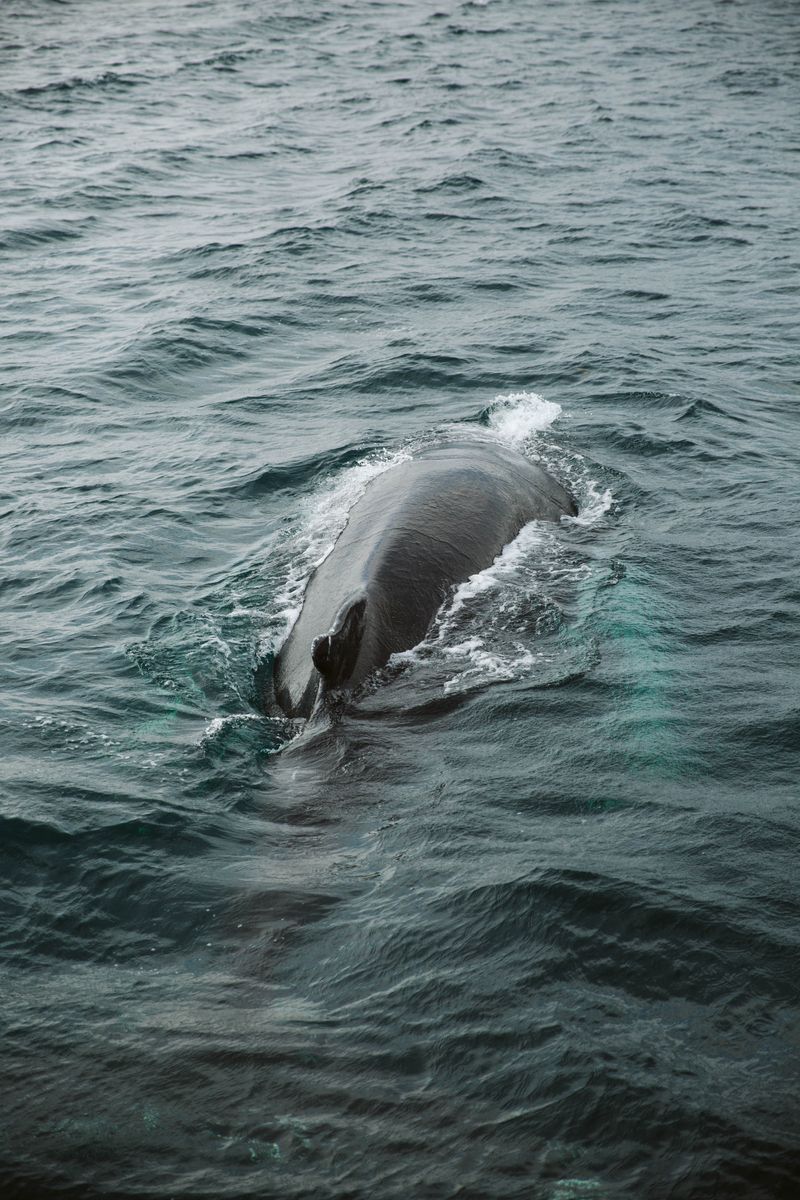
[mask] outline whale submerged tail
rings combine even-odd
[[[359,655],[364,630],[367,599],[363,595],[357,599],[348,601],[341,609],[329,632],[315,639],[312,646],[312,662],[329,687],[339,687],[352,676]]]

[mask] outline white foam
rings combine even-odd
[[[230,645],[226,642],[217,634],[213,634],[202,643],[202,648],[217,648],[225,658],[229,659],[232,653]]]
[[[515,635],[521,610],[529,609],[534,595],[540,595],[551,570],[553,553],[557,553],[553,532],[540,522],[530,522],[487,568],[471,576],[456,589],[451,600],[440,612],[429,634],[418,646],[392,657],[392,665],[439,662],[447,670],[453,658],[459,661],[458,673],[440,684],[446,694],[461,691],[492,681],[510,680],[531,671],[542,658]]]
[[[470,665],[461,667],[457,674],[444,681],[443,692],[448,695],[470,690],[475,685],[483,685],[488,682],[499,682],[511,680],[532,670],[541,657],[522,645],[517,645],[515,654],[502,654],[486,650],[482,639],[475,638],[447,647],[446,654],[464,660]]]
[[[229,725],[244,721],[259,721],[264,720],[260,715],[252,713],[239,713],[221,717],[216,717],[212,719],[206,727],[201,739],[201,744],[216,737],[219,733]]]
[[[609,488],[602,489],[596,480],[588,480],[584,487],[584,495],[578,515],[566,519],[574,524],[586,527],[594,526],[611,509],[613,502],[613,495]]]
[[[546,536],[542,526],[539,522],[532,522],[522,528],[516,538],[504,548],[488,567],[471,576],[456,589],[451,603],[446,610],[447,616],[452,620],[469,600],[501,585],[509,579],[529,557],[532,550],[541,546]]]
[[[530,390],[497,395],[488,412],[488,427],[501,440],[513,447],[520,449],[536,434],[549,427],[562,414],[561,406],[555,402],[547,400],[539,394]]]

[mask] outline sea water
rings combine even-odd
[[[0,1193],[9,1200],[60,1197],[599,1200],[794,1200],[800,1187],[800,973],[797,888],[800,622],[799,10],[794,0],[558,0],[258,3],[254,0],[7,0],[0,11],[0,289],[2,434]],[[262,707],[273,655],[300,607],[304,585],[374,475],[451,433],[498,439],[541,462],[575,492],[578,517],[526,528],[498,559],[455,591],[420,645],[395,658],[323,738]]]

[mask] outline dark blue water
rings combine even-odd
[[[800,10],[794,0],[412,2],[8,0],[0,10],[0,324],[2,328],[2,672],[0,1192],[5,1197],[615,1200],[796,1197],[800,1192],[800,905],[797,892],[800,754],[800,237]],[[500,560],[454,595],[422,645],[392,665],[321,741],[260,708],[259,698],[307,577],[371,477],[451,426],[478,428],[544,462],[576,492],[581,515],[554,528],[530,526]]]

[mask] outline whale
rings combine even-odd
[[[569,490],[544,468],[512,448],[492,440],[475,437],[434,443],[374,476],[350,510],[345,526],[327,556],[318,564],[308,580],[299,614],[273,661],[273,694],[279,708],[289,717],[309,717],[331,700],[355,691],[398,652],[411,649],[425,637],[439,609],[456,586],[487,567],[531,520],[555,522],[578,511]]]

